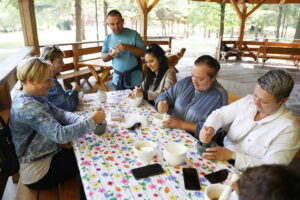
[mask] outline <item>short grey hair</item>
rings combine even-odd
[[[287,72],[283,70],[277,69],[275,70],[271,70],[267,72],[260,77],[259,77],[257,81],[260,87],[270,93],[274,96],[277,102],[281,101],[285,98],[289,97],[294,85],[294,81],[291,75]]]

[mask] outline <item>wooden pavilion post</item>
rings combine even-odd
[[[147,32],[148,18],[148,14],[152,9],[152,8],[156,6],[156,4],[160,1],[158,0],[154,0],[150,6],[148,8],[148,0],[136,0],[138,6],[142,14],[142,33],[144,40],[145,44],[147,44]]]
[[[241,11],[238,5],[239,1],[238,2],[235,0],[230,0],[231,3],[234,7],[237,13],[241,20],[240,31],[239,39],[238,44],[238,49],[241,50],[242,50],[243,41],[244,37],[244,33],[246,20],[249,16],[263,4],[266,0],[262,0],[253,8],[247,14],[247,8],[246,1],[244,0],[242,2],[242,9]]]
[[[19,0],[18,3],[19,3],[19,7],[21,20],[23,32],[23,34],[25,46],[34,46],[34,53],[35,55],[39,55],[40,54],[38,37],[37,30],[35,14],[34,7],[34,0]]]

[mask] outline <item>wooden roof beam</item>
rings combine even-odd
[[[239,8],[237,3],[236,0],[230,0],[231,3],[234,7],[236,11],[240,18],[242,18],[242,12],[240,10],[240,8]]]
[[[248,13],[247,13],[246,17],[248,17],[256,10],[267,0],[262,0]]]
[[[149,6],[147,10],[148,12],[149,13],[152,9],[153,8],[156,6],[159,1],[160,0],[154,0],[150,6]]]

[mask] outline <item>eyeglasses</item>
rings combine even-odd
[[[34,65],[35,67],[35,65],[37,62],[37,61],[43,64],[47,64],[47,62],[43,61],[45,60],[39,57],[34,57],[28,62],[30,62],[29,66],[27,70],[27,72],[25,76],[26,78],[27,76],[32,69]]]

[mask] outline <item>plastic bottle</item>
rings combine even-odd
[[[107,99],[107,97],[106,93],[101,90],[101,88],[99,88],[97,94],[98,94],[98,98],[100,103],[105,103]]]

